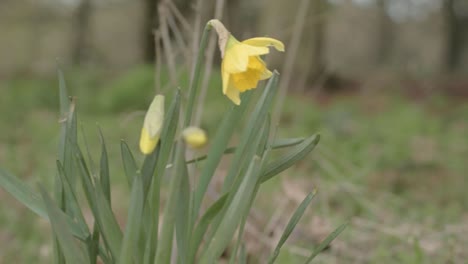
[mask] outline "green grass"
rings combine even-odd
[[[319,255],[316,263],[432,263],[459,262],[468,257],[462,249],[468,247],[468,242],[459,230],[468,228],[464,220],[468,207],[468,194],[465,187],[468,151],[468,105],[440,96],[416,102],[395,94],[376,96],[339,96],[325,102],[319,102],[303,96],[290,95],[287,99],[279,136],[298,137],[320,132],[321,141],[316,151],[288,173],[290,182],[315,186],[318,190],[317,198],[299,225],[304,227],[290,237],[293,243],[310,250],[319,243],[313,229],[317,229],[316,220],[319,216],[327,233],[347,220],[351,222],[346,231],[339,236],[327,253]],[[66,72],[68,86],[77,97],[81,124],[86,133],[93,157],[97,162],[99,150],[98,123],[106,137],[113,185],[119,195],[113,195],[116,214],[125,215],[129,194],[121,168],[120,139],[125,139],[132,149],[136,151],[143,113],[154,95],[153,72],[150,67],[143,66],[122,74]],[[39,182],[53,183],[59,132],[57,83],[55,77],[6,80],[0,83],[0,129],[0,166],[11,171],[34,186]],[[49,225],[24,208],[4,191],[0,189],[0,263],[49,263],[52,251]],[[210,84],[206,108],[202,124],[209,134],[214,132],[228,101],[221,93],[219,75],[215,74]],[[282,180],[278,178],[262,187],[264,194],[255,200],[259,209],[266,218],[275,212],[275,198],[283,196]],[[294,263],[305,258],[285,248],[278,258],[278,263]],[[295,205],[291,207],[282,220],[286,221]],[[186,83],[187,75],[183,74],[181,83]],[[139,163],[144,157],[137,155]]]

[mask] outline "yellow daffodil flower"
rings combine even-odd
[[[195,148],[200,148],[206,145],[207,141],[207,136],[204,130],[201,129],[197,127],[192,126],[184,129],[182,133],[182,136],[184,140],[190,147]]]
[[[153,100],[147,112],[145,117],[144,122],[141,133],[140,142],[140,149],[143,154],[147,155],[151,154],[154,150],[159,140],[163,122],[164,116],[164,95],[156,95]]]
[[[268,70],[265,63],[260,56],[269,53],[269,46],[272,46],[279,51],[284,51],[284,44],[280,41],[272,38],[260,37],[248,39],[241,42],[231,35],[220,21],[211,19],[210,23],[217,32],[219,40],[219,45],[223,59],[221,67],[223,87],[223,93],[233,102],[238,106],[240,103],[240,93],[252,89],[256,88],[259,81],[267,79],[272,76],[272,72]]]

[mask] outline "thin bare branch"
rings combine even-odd
[[[203,114],[204,104],[208,88],[209,81],[211,76],[213,64],[213,60],[216,48],[216,36],[212,35],[209,41],[207,49],[207,55],[202,83],[199,98],[198,96],[197,108],[195,112],[194,124],[198,126],[200,124],[202,115]],[[225,2],[225,0],[216,0],[215,13],[214,17],[219,20],[222,19]]]
[[[167,0],[158,6],[158,9],[160,21],[160,28],[162,40],[168,67],[169,69],[169,75],[171,84],[178,87],[178,82],[176,77],[177,73],[176,69],[174,52],[172,48],[167,21],[167,18],[169,10],[167,8]]]
[[[284,66],[282,70],[282,75],[279,86],[279,90],[275,106],[272,120],[272,124],[278,124],[281,114],[287,91],[288,86],[292,77],[293,72],[294,64],[299,47],[309,7],[311,0],[301,0],[298,9],[294,27],[293,34],[289,43]]]

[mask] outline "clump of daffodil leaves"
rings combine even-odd
[[[232,245],[229,263],[247,263],[247,257],[243,245],[243,232],[251,208],[261,185],[295,164],[313,150],[321,137],[317,134],[304,138],[270,138],[270,123],[269,114],[278,85],[278,72],[268,70],[261,56],[269,53],[269,46],[284,52],[283,42],[272,38],[260,37],[239,41],[217,20],[210,20],[205,27],[189,87],[187,98],[182,96],[182,89],[175,89],[169,105],[165,105],[166,97],[160,93],[155,96],[146,113],[140,133],[139,148],[143,156],[133,156],[131,144],[121,141],[121,160],[111,163],[108,155],[103,131],[100,133],[101,145],[99,162],[93,161],[86,141],[78,140],[77,118],[75,114],[75,101],[69,99],[63,75],[59,70],[60,112],[60,139],[53,195],[41,184],[38,192],[17,177],[0,168],[0,186],[38,215],[50,221],[53,232],[53,251],[54,263],[126,264],[131,263],[159,264],[182,263],[219,263],[222,253]],[[204,130],[192,124],[191,118],[208,37],[212,28],[218,35],[221,57],[222,91],[233,103],[223,116],[210,141]],[[113,211],[113,190],[111,173],[117,169],[112,165],[121,164],[130,190],[126,225],[121,225]],[[281,249],[316,193],[312,189],[293,214],[273,252],[259,253],[260,263],[274,263]],[[218,194],[208,198],[207,193],[224,155],[233,154]],[[345,228],[343,224],[312,251],[305,263],[309,263],[322,250]],[[269,79],[265,89],[258,91],[247,91],[257,87],[259,81]],[[93,227],[85,217],[85,211],[93,213]],[[234,146],[228,145],[238,130],[238,143]],[[83,191],[87,204],[86,209],[80,196],[77,191]],[[285,149],[281,155],[269,155],[276,149]],[[254,103],[252,94],[256,92],[260,94]],[[79,181],[82,188],[75,187]]]

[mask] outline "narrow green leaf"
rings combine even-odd
[[[34,191],[27,185],[19,179],[8,172],[0,168],[0,186],[8,192],[20,202],[31,210],[35,213],[44,218],[48,220],[48,216],[46,210],[43,205],[43,204],[38,195],[36,195]]]
[[[267,164],[263,174],[261,178],[262,183],[272,178],[293,165],[298,161],[302,159],[313,150],[318,143],[320,138],[318,134],[310,137],[306,139],[300,144],[296,146],[291,150],[286,153],[279,158]]]
[[[81,137],[83,142],[84,148],[86,152],[85,152],[87,156],[88,162],[87,161],[89,171],[91,176],[92,176],[93,180],[98,180],[98,175],[97,175],[95,163],[91,155],[86,134],[82,125],[81,127]],[[78,147],[78,144],[76,144],[75,147]]]
[[[143,189],[144,198],[146,199],[147,194],[149,189],[150,189],[151,182],[153,178],[157,162],[160,152],[160,144],[158,144],[155,150],[150,154],[145,156],[145,158],[142,165],[141,172],[143,184],[144,188]]]
[[[128,215],[120,255],[118,262],[122,264],[133,263],[141,263],[142,256],[139,254],[138,243],[138,238],[140,230],[144,202],[143,191],[143,183],[141,177],[138,173],[134,178],[131,195]]]
[[[304,141],[304,138],[286,138],[284,139],[279,139],[274,141],[270,146],[273,149],[278,149],[297,145]],[[205,160],[207,157],[207,155],[203,155],[185,162],[188,164],[194,163]],[[225,149],[224,154],[231,154],[235,152],[236,148],[237,147],[230,147]]]
[[[247,259],[246,248],[244,243],[242,243],[241,246],[239,256],[239,262],[237,263],[242,264],[247,264]]]
[[[265,120],[265,124],[263,126],[262,133],[263,133],[260,139],[259,147],[258,147],[257,151],[257,155],[262,157],[266,149],[269,138],[271,122],[271,116],[268,114]]]
[[[121,249],[122,239],[123,235],[119,225],[115,216],[106,198],[102,192],[97,192],[97,214],[94,214],[98,223],[100,232],[107,247],[111,253],[112,258],[115,260],[119,255]],[[98,181],[96,188],[102,188]]]
[[[214,234],[213,238],[208,241],[205,252],[201,256],[199,263],[216,263],[219,257],[231,240],[234,233],[241,220],[248,212],[250,203],[260,172],[262,162],[259,157],[255,157],[251,162],[248,170],[232,200],[232,202],[228,204],[227,210]]]
[[[60,176],[64,190],[65,194],[66,192],[69,199],[68,200],[67,209],[72,212],[73,212],[74,218],[77,220],[77,224],[81,227],[81,229],[86,231],[86,236],[89,236],[89,229],[83,214],[80,207],[75,191],[72,187],[70,182],[60,161],[57,160],[56,163],[57,169]]]
[[[70,104],[68,93],[64,76],[63,72],[59,67],[57,70],[59,86],[59,91],[60,111],[60,116],[65,117],[70,108]]]
[[[161,140],[159,144],[160,152],[156,165],[155,172],[149,192],[148,205],[146,208],[151,212],[148,214],[150,218],[145,221],[150,223],[148,230],[149,230],[149,239],[146,239],[147,243],[145,249],[144,263],[152,263],[155,255],[158,239],[160,195],[161,181],[166,172],[166,166],[170,157],[170,155],[173,151],[174,141],[179,121],[180,112],[181,96],[180,90],[177,89],[165,117],[161,133]]]
[[[204,29],[201,40],[194,67],[192,70],[191,80],[190,80],[188,100],[187,105],[184,122],[183,123],[183,127],[188,127],[190,124],[193,108],[197,93],[199,85],[199,81],[200,75],[202,68],[202,63],[205,56],[205,51],[208,41],[210,33],[212,27],[210,23],[207,23]]]
[[[228,193],[222,196],[208,208],[198,223],[194,231],[192,238],[191,238],[189,263],[194,263],[195,256],[208,227],[211,222],[215,217],[220,212],[224,205],[228,197]]]
[[[67,133],[69,121],[68,122],[69,115],[68,111],[73,109],[75,107],[71,107],[70,103],[63,73],[60,69],[57,69],[59,85],[59,101],[61,129],[59,145],[58,154],[59,154],[59,158],[63,163],[66,157],[67,145]],[[62,185],[59,182],[58,176],[56,176],[54,184],[55,188],[55,199],[59,201],[59,205],[62,210],[67,209],[65,204],[67,199],[66,194],[63,193]],[[54,236],[53,252],[54,250],[54,263],[60,264],[65,263],[64,257],[58,244],[58,240]]]
[[[0,168],[0,185],[8,192],[20,202],[27,207],[32,211],[45,219],[50,221],[46,209],[40,199],[31,188],[16,177],[4,170]],[[73,235],[81,240],[85,241],[87,237],[87,232],[74,222],[70,217],[66,216],[66,221]]]
[[[98,226],[98,225],[95,221],[93,228],[93,233],[90,237],[87,243],[89,255],[89,258],[90,264],[95,264],[97,263],[97,259],[99,252],[99,240],[100,234]]]
[[[304,138],[281,138],[279,139],[275,139],[270,145],[271,148],[274,149],[284,148],[287,147],[294,146],[301,143],[306,139]]]
[[[235,264],[238,256],[238,252],[240,247],[242,247],[242,241],[245,225],[248,215],[248,213],[244,215],[240,223],[240,225],[238,229],[238,233],[235,246],[231,253],[229,264]],[[256,191],[252,192],[255,193],[255,192]]]
[[[82,154],[78,146],[76,148],[78,163],[84,192],[92,212],[98,224],[103,237],[104,241],[112,256],[115,260],[119,256],[122,237],[122,234],[120,228],[109,204],[102,190],[103,189],[99,181],[95,181],[96,186],[93,185],[91,177]]]
[[[311,202],[316,193],[314,190],[313,192],[309,193],[301,203],[295,211],[293,215],[289,221],[282,235],[275,248],[273,253],[270,257],[268,261],[268,263],[273,264],[280,252],[281,248],[289,237],[292,232],[303,215],[310,202]]]
[[[54,180],[54,192],[55,200],[57,201],[59,208],[61,211],[65,211],[66,207],[65,202],[65,197],[63,189],[63,186],[59,175],[55,175]],[[66,262],[64,254],[61,248],[60,243],[55,233],[56,232],[52,232],[53,239],[53,243],[54,263],[61,264],[65,264]]]
[[[76,177],[75,148],[77,144],[77,118],[75,110],[75,101],[72,101],[68,104],[70,108],[66,110],[69,112],[63,113],[60,120],[61,128],[59,145],[58,154],[59,152],[58,159],[61,163],[73,189],[75,189]],[[71,213],[67,211],[67,213]]]
[[[214,137],[207,155],[208,157],[200,174],[199,182],[194,194],[194,206],[192,212],[192,222],[194,222],[198,216],[201,203],[216,169],[231,138],[246,110],[252,96],[252,92],[245,92],[242,97],[242,104],[239,106],[233,106],[225,116],[222,121]]]
[[[255,108],[248,121],[246,129],[242,133],[238,147],[235,153],[230,167],[223,183],[222,190],[223,193],[227,191],[232,185],[236,177],[239,173],[239,168],[243,168],[245,164],[249,164],[251,157],[245,154],[252,152],[252,148],[257,148],[253,143],[258,137],[257,131],[259,131],[264,125],[264,121],[271,106],[278,87],[278,73],[274,71],[273,75],[268,82],[260,98],[256,104]]]
[[[189,233],[191,232],[190,221],[190,184],[187,169],[185,162],[181,162],[179,166],[181,166],[182,177],[180,187],[178,191],[179,194],[177,204],[175,229],[176,231],[176,240],[178,252],[178,259],[179,263],[187,264],[189,255]]]
[[[100,179],[104,194],[110,205],[111,205],[111,198],[110,177],[108,157],[107,150],[104,137],[101,129],[99,126],[99,132],[101,143],[101,148],[100,167],[100,171],[99,175],[100,175],[99,179]]]
[[[256,148],[251,148],[250,153],[246,153],[247,157],[250,157],[254,155],[253,153],[255,152],[257,156],[262,156],[267,157],[270,150],[266,148],[268,141],[269,137],[270,125],[270,116],[268,115],[264,121],[264,123],[255,144]],[[231,256],[229,262],[230,264],[234,264],[236,262],[238,255],[238,251],[241,244],[244,231],[245,223],[248,216],[248,211],[242,218],[240,225],[238,229],[238,233],[236,241],[234,248],[231,253]],[[250,199],[249,204],[246,208],[251,208],[259,187],[260,186],[258,182],[255,182],[255,187]],[[230,192],[236,192],[236,183],[231,190],[230,188]],[[243,177],[238,176],[239,180]]]
[[[163,221],[161,229],[161,236],[158,242],[158,246],[156,252],[155,264],[164,263],[168,263],[170,262],[173,238],[175,220],[177,207],[177,203],[179,199],[179,191],[182,179],[184,177],[183,170],[185,163],[185,147],[183,143],[179,142],[176,148],[175,161],[175,168],[171,176],[169,186],[168,192],[169,196],[164,209],[163,214]]]
[[[234,175],[238,177],[234,177],[234,182],[230,185],[228,189],[223,192],[229,193],[226,204],[221,212],[212,223],[212,227],[210,231],[207,236],[207,240],[210,241],[212,240],[220,225],[221,221],[225,218],[228,207],[233,201],[241,186],[244,179],[248,175],[247,173],[251,163],[248,163],[249,167],[245,167],[243,162],[241,160],[241,165],[236,163],[231,164],[230,170],[231,172],[233,167],[237,167],[236,175]],[[264,141],[263,137],[265,133],[262,131],[270,129],[265,126],[269,123],[262,120],[262,126],[255,135],[254,140],[249,146],[245,148],[243,155],[244,155],[244,160],[252,162],[255,157],[258,150],[260,148],[260,144]],[[253,182],[254,186],[254,190],[253,195],[256,195],[256,191],[258,188],[257,181]],[[266,159],[267,158],[262,158],[262,168]],[[252,196],[249,201],[250,203],[255,198]],[[267,157],[266,152],[263,157]]]
[[[132,153],[126,142],[123,139],[121,142],[121,152],[122,158],[125,174],[127,178],[128,185],[131,186],[132,182],[133,182],[133,178],[138,169],[136,162]]]
[[[325,238],[320,244],[313,252],[310,257],[309,257],[305,263],[309,264],[310,263],[311,263],[314,258],[321,252],[326,248],[327,248],[332,241],[345,229],[348,224],[349,223],[346,223],[341,225]]]
[[[50,217],[50,221],[55,234],[60,244],[61,249],[67,262],[72,264],[74,263],[79,264],[83,263],[87,263],[88,258],[82,246],[79,241],[74,238],[72,234],[68,228],[64,214],[54,203],[45,190],[41,185],[40,187],[40,191],[48,213]]]

